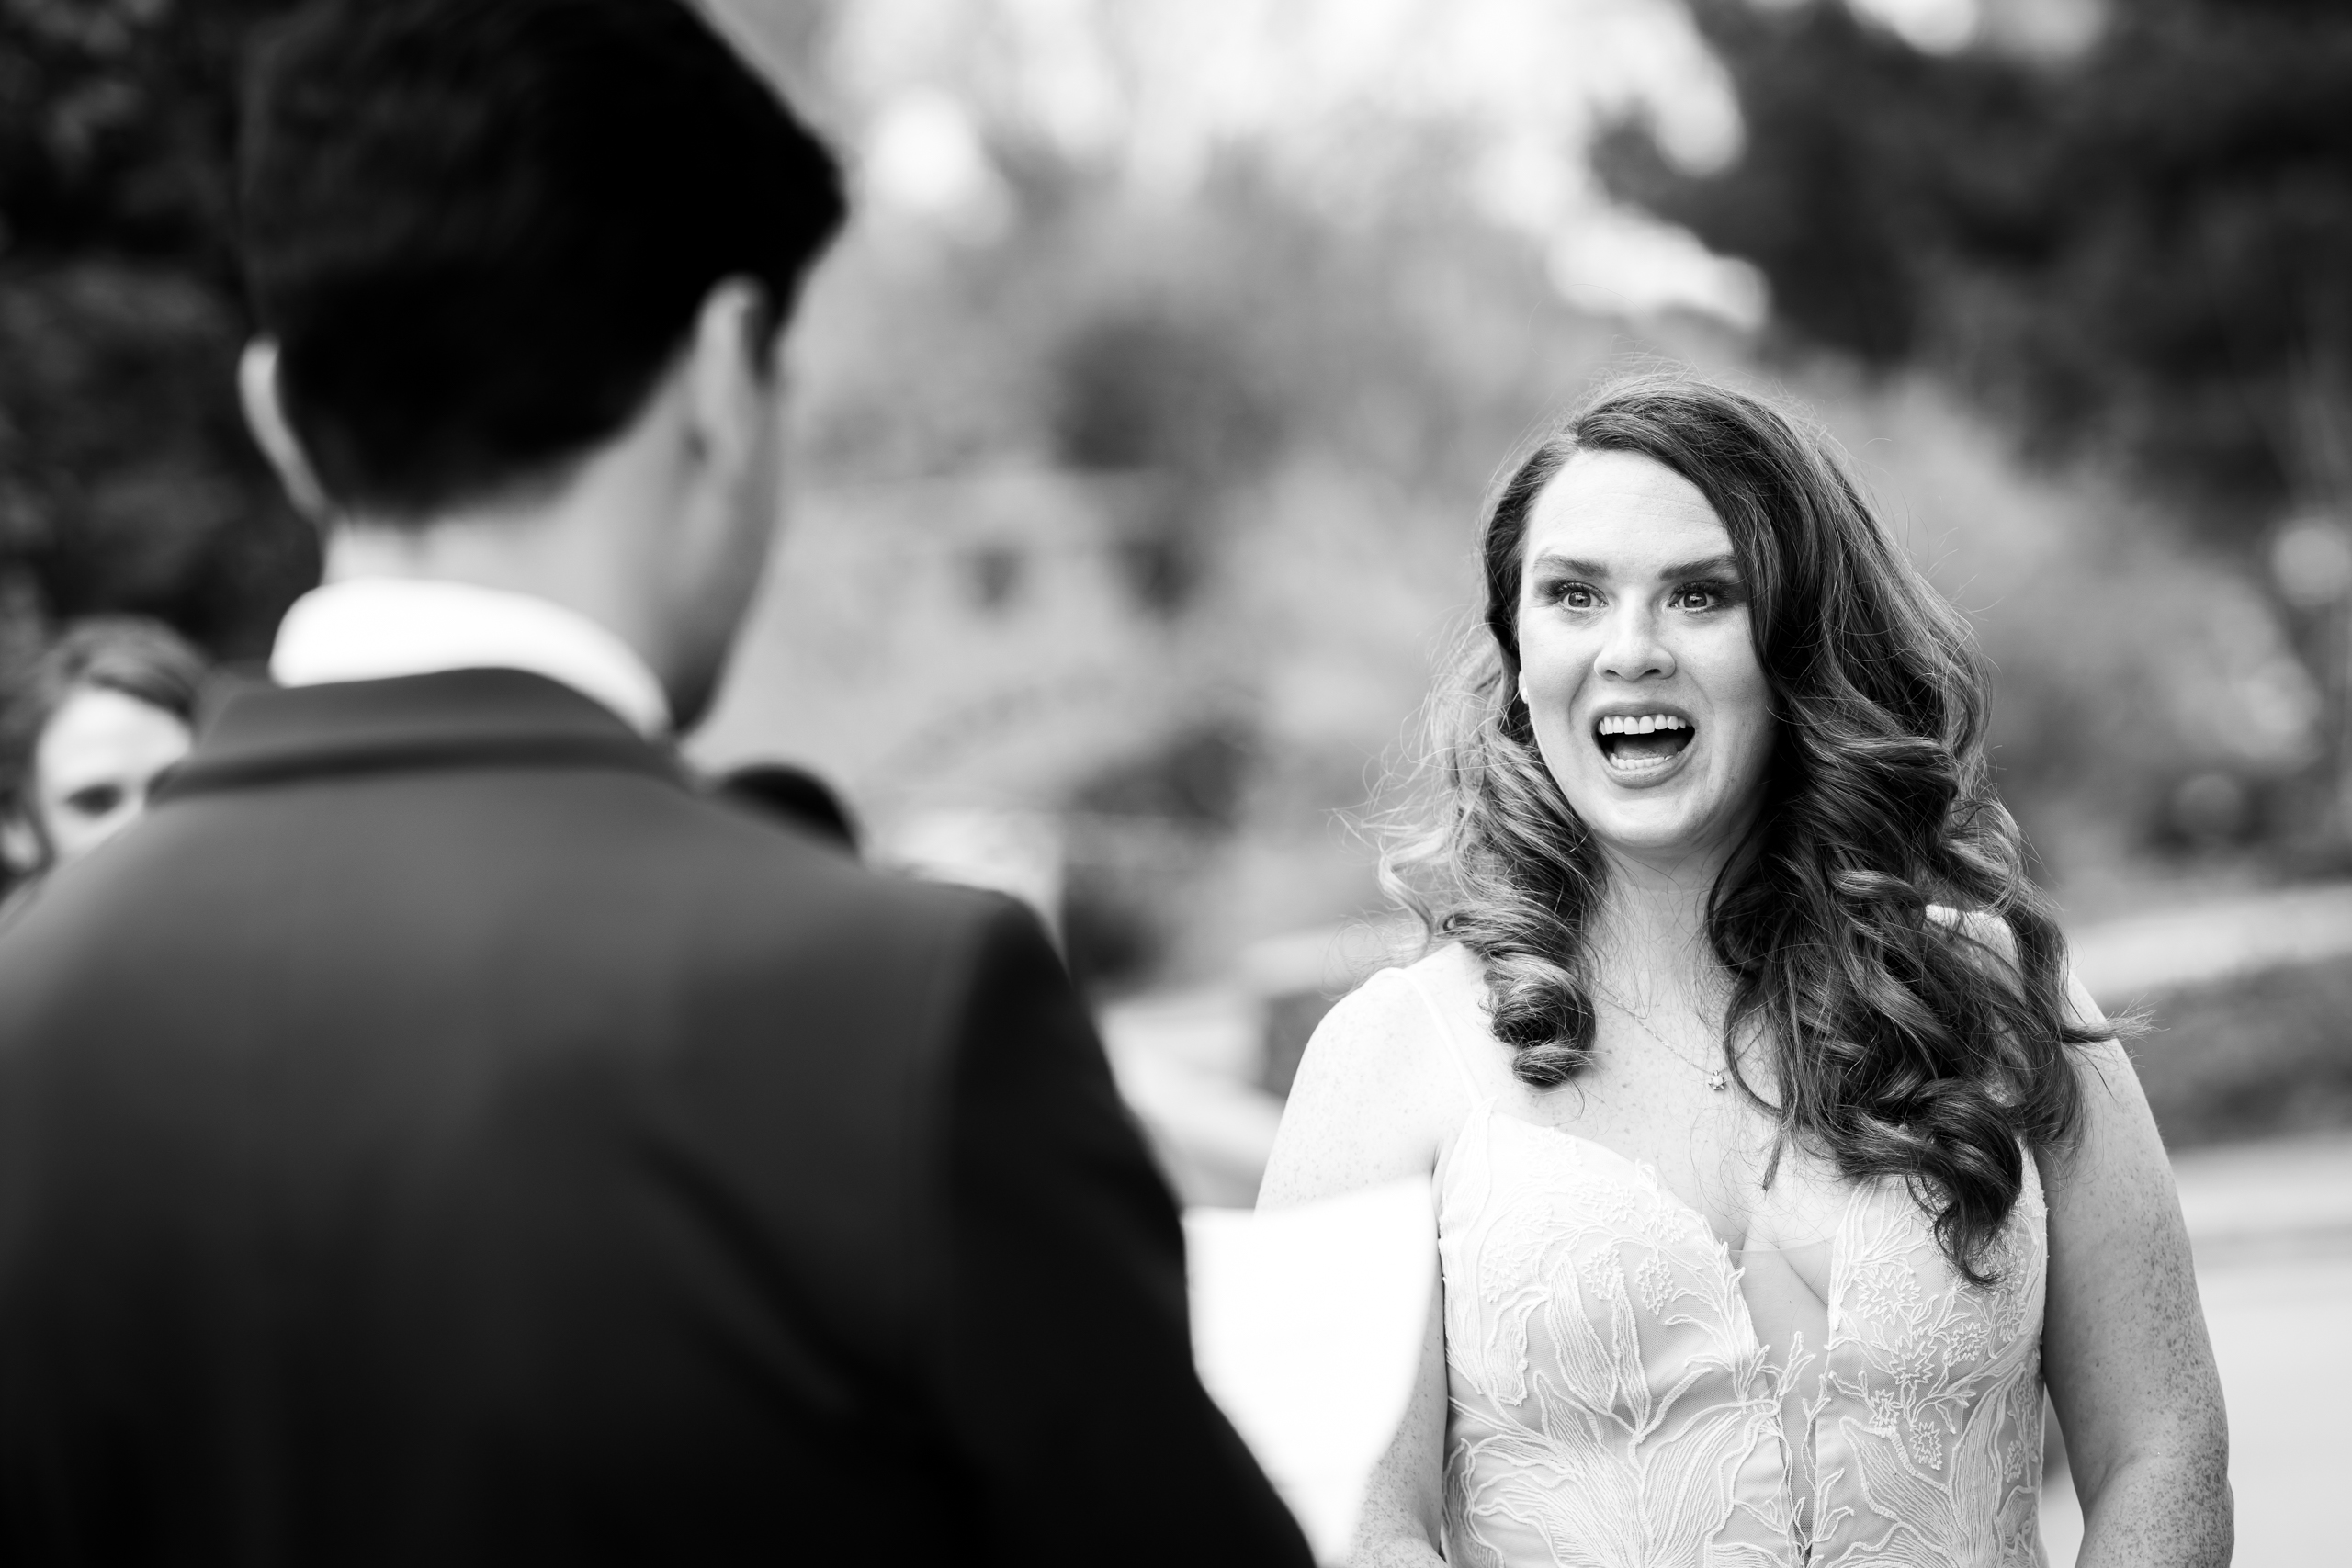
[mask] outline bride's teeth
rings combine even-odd
[[[1603,716],[1596,724],[1596,733],[1602,735],[1640,735],[1662,731],[1676,731],[1689,729],[1689,724],[1679,717],[1667,715],[1632,716],[1611,715]]]

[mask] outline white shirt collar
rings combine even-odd
[[[331,583],[304,594],[289,610],[280,626],[270,660],[270,674],[282,686],[300,686],[482,668],[519,670],[555,680],[604,705],[648,738],[661,737],[671,726],[667,699],[657,679],[632,649],[597,622],[540,598],[450,581],[362,577]]]

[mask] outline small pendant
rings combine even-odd
[[[1726,1089],[1728,1083],[1728,1076],[1726,1071],[1720,1069],[1708,1072],[1706,1076],[1708,1084],[1711,1089],[1720,1091]]]

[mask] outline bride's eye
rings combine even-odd
[[[1718,610],[1733,603],[1735,596],[1730,585],[1719,582],[1696,582],[1680,585],[1668,597],[1669,607],[1696,612]]]
[[[1569,609],[1582,610],[1595,608],[1599,604],[1599,594],[1589,585],[1571,580],[1547,583],[1540,591],[1545,602]]]

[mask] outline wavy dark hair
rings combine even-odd
[[[1743,1093],[1776,1116],[1782,1137],[1831,1159],[1847,1178],[1906,1180],[1955,1267],[1973,1280],[1989,1279],[1989,1250],[2023,1187],[2025,1155],[2066,1142],[2080,1118],[2080,1091],[2068,1050],[2115,1036],[2072,1021],[2064,938],[2025,872],[2018,828],[1992,794],[1984,754],[1987,682],[1967,626],[1890,542],[1828,435],[1755,398],[1686,377],[1650,375],[1612,382],[1589,398],[1507,474],[1488,509],[1480,540],[1486,614],[1432,713],[1434,809],[1384,858],[1384,878],[1436,940],[1460,941],[1484,964],[1495,1034],[1513,1051],[1516,1076],[1537,1088],[1566,1083],[1587,1065],[1595,1034],[1587,940],[1606,885],[1602,856],[1543,761],[1519,687],[1518,612],[1528,515],[1545,485],[1579,452],[1622,452],[1652,458],[1698,488],[1726,529],[1750,596],[1752,637],[1773,702],[1774,748],[1758,821],[1709,894],[1705,933],[1733,985],[1724,1039],[1754,1041],[1770,1053],[1779,1102],[1766,1101],[1726,1051]]]

